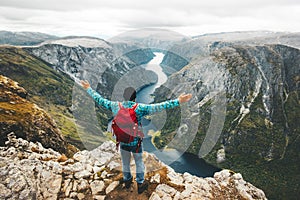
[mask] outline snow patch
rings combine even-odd
[[[267,116],[270,116],[270,108],[269,110],[268,105],[270,101],[270,96],[268,95],[270,92],[270,86],[268,80],[265,75],[256,57],[254,57],[259,71],[260,71],[261,75],[263,78],[263,79],[266,83],[266,92],[267,93],[263,94],[262,99],[264,107],[267,113]]]

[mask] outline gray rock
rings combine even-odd
[[[100,178],[97,173],[95,173],[93,179],[95,180],[99,180]]]
[[[87,180],[83,179],[82,179],[78,181],[80,182],[79,183],[77,187],[77,191],[84,191],[88,189],[89,189],[89,184]]]
[[[155,175],[151,177],[150,182],[153,183],[160,183],[160,175],[161,174],[157,173]]]
[[[90,185],[92,192],[93,195],[95,195],[99,193],[100,192],[102,192],[105,186],[104,182],[103,181],[95,180],[97,181],[93,181]]]
[[[61,174],[63,169],[61,165],[58,163],[51,160],[52,161],[48,161],[47,163],[47,167],[48,165],[51,169],[52,167],[52,170],[54,173]]]
[[[165,184],[161,184],[157,186],[155,191],[156,191],[157,194],[161,197],[162,197],[166,194],[170,194],[168,195],[173,196],[176,194],[176,190],[170,186]]]
[[[70,195],[71,198],[77,198],[78,193],[76,192],[72,192]]]
[[[76,180],[73,181],[73,186],[72,191],[75,191],[73,192],[77,191],[78,181]],[[71,197],[71,196],[70,195],[70,197]]]
[[[114,190],[119,184],[119,182],[117,181],[113,181],[106,189],[106,194],[107,194]]]
[[[112,142],[112,141],[109,141],[105,142],[98,147],[97,149],[102,150],[100,151],[112,152],[116,152],[116,147],[115,143]]]
[[[101,174],[101,178],[104,178],[102,179],[106,178],[106,177],[108,173],[108,172],[104,170]]]
[[[98,163],[97,161],[98,166],[101,166],[109,162],[114,156],[114,154],[110,152],[101,152],[101,153],[97,155],[92,155],[96,157],[94,158],[97,159]]]
[[[84,178],[88,178],[92,175],[91,172],[87,171],[88,170],[84,170],[82,171],[76,172],[74,175],[75,178],[78,179]]]
[[[20,200],[24,200],[31,199],[30,197],[31,197],[30,193],[30,189],[29,189],[25,188],[27,189],[22,190],[19,196],[19,198]]]
[[[103,195],[95,195],[92,197],[96,200],[105,200],[105,197],[107,196]]]
[[[177,191],[175,195],[174,196],[173,200],[180,200],[181,199],[181,195],[180,192]]]
[[[91,173],[93,173],[93,169],[92,165],[88,164],[86,164],[85,167],[85,169]]]
[[[13,193],[17,193],[24,189],[26,185],[27,185],[26,180],[22,174],[18,173],[11,179],[10,180],[10,184],[9,182],[8,186],[12,191]]]
[[[65,196],[69,196],[70,192],[72,188],[72,184],[71,179],[65,179],[64,183],[63,192],[65,192]]]
[[[108,166],[110,170],[112,170],[116,168],[120,167],[120,163],[119,163],[115,161],[111,161],[107,166]]]
[[[168,194],[164,194],[162,198],[164,200],[172,200],[172,197]]]
[[[52,174],[51,178],[47,181],[49,181],[48,184],[49,184],[48,187],[47,187],[50,192],[50,193],[54,194],[58,194],[60,190],[62,182],[62,177],[63,176],[59,175]]]
[[[84,167],[82,163],[80,162],[76,162],[75,164],[71,165],[71,167],[72,165],[71,170],[75,172],[79,172],[84,170]]]
[[[181,193],[181,197],[184,198],[189,198],[191,195],[193,191],[193,186],[189,184],[186,184],[185,186],[185,190]]]
[[[0,182],[0,199],[4,199],[10,197],[12,194],[11,190],[7,188],[2,184]]]
[[[101,167],[95,166],[93,168],[93,173],[97,173],[104,169],[106,167],[104,166]]]
[[[193,187],[198,189],[199,190],[203,190],[209,193],[211,191],[211,187],[207,181],[205,179],[201,178],[195,177],[192,182]]]
[[[149,199],[150,200],[161,200],[160,196],[155,192],[153,192]]]
[[[77,153],[73,155],[73,159],[77,161],[84,162],[86,160],[90,159],[90,153],[86,150],[82,150],[84,151],[77,152]]]
[[[94,180],[98,177],[97,172],[101,171],[106,168],[115,169],[119,164],[120,157],[113,158],[113,161],[109,162],[113,157],[120,155],[110,152],[97,150],[99,155],[108,155],[104,162],[108,165],[103,165],[99,162],[95,162],[93,166],[88,162],[64,163],[67,165],[62,167],[62,163],[59,163],[54,160],[46,161],[39,160],[45,156],[49,156],[51,151],[46,150],[37,144],[33,144],[39,149],[39,153],[25,151],[24,153],[34,157],[34,159],[25,158],[21,160],[17,159],[11,157],[11,152],[22,152],[22,149],[6,148],[0,148],[0,176],[0,199],[30,199],[34,198],[39,199],[56,199],[63,194],[68,198],[77,199],[81,199],[90,198],[84,194],[92,194],[94,199],[103,199],[106,197],[98,194],[105,190],[106,194],[110,193],[118,186],[119,182],[110,178],[114,174],[109,174],[105,169],[101,175],[102,180]],[[178,185],[185,186],[185,190],[180,193],[179,191],[167,184],[159,184],[149,199],[155,200],[166,199],[212,199],[217,196],[225,199],[239,197],[245,199],[266,199],[264,192],[243,180],[242,174],[235,174],[227,170],[222,170],[221,172],[215,173],[214,178],[201,178],[193,176],[188,173],[181,174],[177,173],[171,168],[166,166],[168,172],[166,176],[170,179],[170,183]],[[149,179],[151,183],[160,183],[160,176],[158,173]],[[87,151],[82,154],[78,153],[78,155],[87,156]],[[164,164],[156,160],[160,166],[165,166]],[[21,139],[17,145],[23,145]],[[148,158],[153,155],[147,154]],[[51,156],[55,154],[51,152]]]
[[[192,183],[193,179],[193,176],[190,174],[186,172],[183,174],[184,182],[187,183]]]
[[[228,185],[229,181],[231,175],[229,170],[223,170],[219,172],[216,172],[214,175],[214,177],[219,183],[222,187],[226,187]]]
[[[168,178],[170,179],[171,183],[178,184],[176,185],[180,185],[182,184],[184,180],[182,176],[179,174],[175,172],[169,172],[167,175]]]

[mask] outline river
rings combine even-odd
[[[204,160],[193,154],[180,152],[174,149],[170,149],[162,151],[158,150],[151,142],[151,136],[147,134],[148,130],[152,129],[153,131],[158,129],[150,122],[146,119],[143,119],[142,123],[143,125],[144,133],[146,134],[143,142],[144,150],[148,152],[153,153],[163,162],[167,164],[171,167],[177,172],[182,173],[187,172],[193,175],[201,177],[208,177],[212,176],[215,172],[221,170],[205,162]],[[154,54],[156,55],[151,61],[143,66],[145,69],[153,71],[158,75],[158,81],[154,84],[146,87],[139,91],[137,94],[136,102],[141,103],[149,103],[153,102],[153,98],[152,94],[154,93],[155,89],[167,81],[167,76],[162,70],[160,64],[165,54],[156,52]]]

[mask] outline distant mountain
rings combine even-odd
[[[176,32],[163,29],[153,28],[146,28],[144,29],[140,29],[126,32],[111,38],[108,41],[114,44],[118,43],[121,44],[127,44],[139,46],[142,48],[149,48],[159,50],[167,50],[171,47],[176,43],[186,40],[191,39],[187,36],[183,35]]]
[[[212,49],[222,48],[226,46],[237,45],[244,45],[253,46],[271,44],[279,44],[300,49],[300,33],[273,32],[263,31],[248,31],[243,32],[229,32],[209,34],[202,35],[196,36],[189,40],[185,40],[180,42],[175,43],[169,50],[163,60],[162,64],[165,69],[164,71],[169,74],[173,73],[179,70],[192,60],[198,59],[196,60],[204,59],[210,56]]]
[[[238,31],[236,32],[227,32],[221,33],[207,34],[196,36],[193,37],[193,41],[199,41],[197,40],[208,42],[228,42],[240,43],[240,44],[244,43],[256,45],[263,44],[281,44],[291,46],[296,48],[300,48],[300,38],[299,40],[300,33],[279,32],[263,31]]]
[[[110,44],[106,41],[105,40],[93,37],[83,36],[70,36],[66,37],[63,37],[58,39],[48,40],[38,45],[40,46],[48,44],[54,44],[61,45],[69,47],[78,47],[80,46],[88,48],[98,48],[96,47],[103,48],[111,48],[111,44]]]
[[[6,44],[11,45],[17,45],[21,46],[34,45],[38,44],[47,40],[50,40],[59,38],[59,37],[42,33],[34,32],[16,32],[4,31],[0,31],[0,45]]]

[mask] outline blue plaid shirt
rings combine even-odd
[[[138,103],[138,105],[135,111],[136,115],[139,125],[141,125],[141,121],[142,117],[148,115],[152,114],[156,112],[159,112],[166,109],[170,109],[179,106],[179,101],[180,100],[176,99],[174,100],[170,100],[159,103],[152,104],[148,104]],[[119,109],[119,102],[117,101],[112,101],[104,98],[98,93],[91,88],[87,88],[87,93],[94,99],[97,104],[109,110],[111,110],[114,116],[118,113]],[[123,107],[126,108],[130,108],[136,103],[132,101],[124,101],[122,102],[121,102]],[[136,146],[138,142],[138,138],[134,138],[136,139],[132,142],[127,144],[123,143],[121,145]]]

